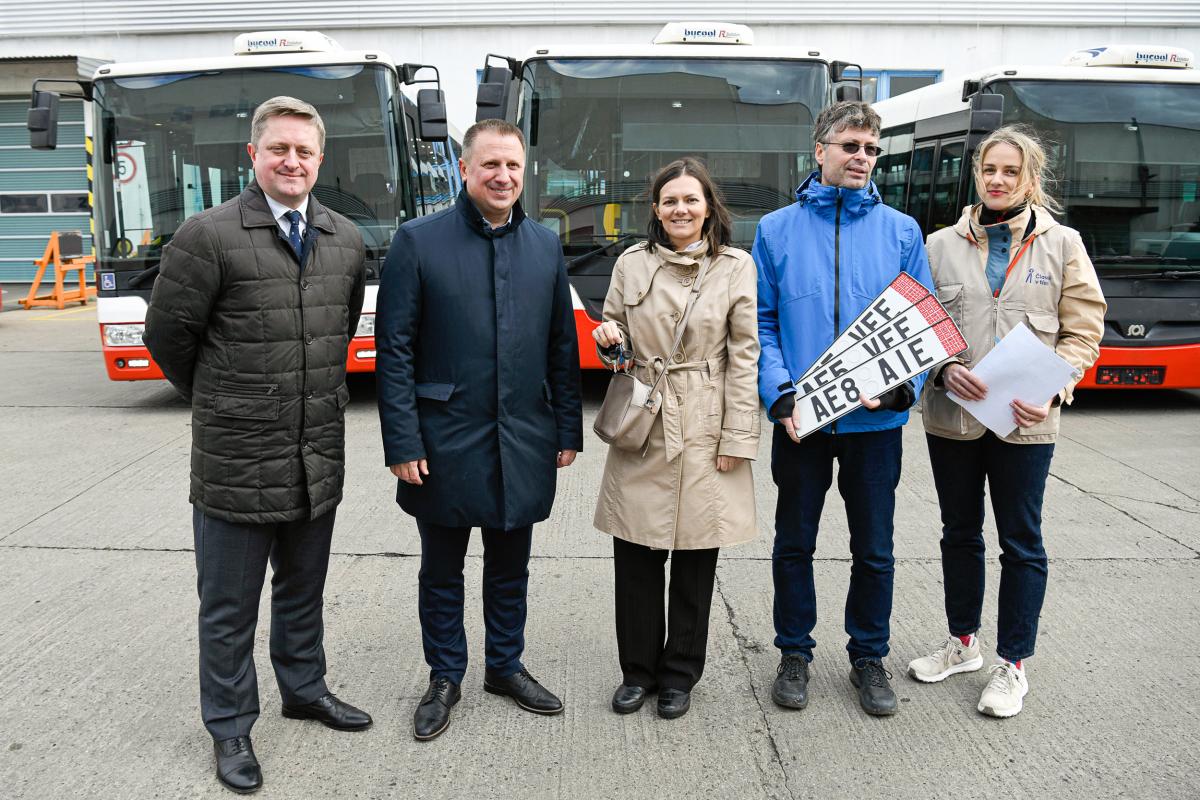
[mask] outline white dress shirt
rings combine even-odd
[[[290,234],[291,224],[285,217],[286,213],[294,209],[280,203],[264,193],[269,207],[277,223],[285,238]],[[299,211],[301,216],[300,225],[300,235],[303,239],[307,227],[306,214],[310,196],[306,195],[302,203],[295,210]]]

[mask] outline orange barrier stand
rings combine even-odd
[[[79,302],[85,306],[91,297],[96,295],[96,288],[87,286],[86,269],[88,264],[94,262],[94,256],[81,254],[82,237],[78,232],[60,233],[56,231],[51,233],[44,255],[34,262],[38,270],[27,297],[17,301],[26,308],[43,307],[53,307],[62,310],[68,302]],[[51,263],[54,269],[54,289],[50,294],[38,295],[37,291]],[[66,274],[77,271],[78,289],[66,289],[63,284]]]

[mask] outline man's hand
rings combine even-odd
[[[577,456],[577,451],[568,449],[557,452],[557,468],[562,468],[570,466]]]
[[[1047,418],[1053,398],[1052,400],[1041,406],[1031,404],[1015,398],[1010,405],[1013,410],[1013,418],[1018,427],[1028,428],[1042,422]]]
[[[797,404],[790,415],[780,420],[784,427],[790,439],[794,442],[799,443],[800,439],[797,434],[798,429],[801,421],[799,413],[800,409]]]
[[[872,411],[881,407],[881,400],[868,398],[866,395],[860,395],[860,403],[867,409]]]
[[[965,400],[978,401],[985,399],[987,392],[986,384],[962,364],[953,363],[944,368],[941,376],[944,387]]]
[[[622,343],[622,336],[620,330],[616,322],[612,321],[605,321],[593,330],[593,337],[597,344],[604,348],[611,347]]]
[[[426,459],[421,459],[390,466],[389,468],[394,475],[401,480],[407,483],[418,486],[423,486],[422,475],[429,476],[429,471]]]

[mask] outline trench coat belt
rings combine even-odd
[[[667,372],[690,370],[705,370],[710,375],[719,374],[725,370],[726,360],[723,356],[711,359],[677,363],[669,361],[665,362]],[[654,365],[653,361],[635,358],[634,362],[637,366],[648,369],[652,369]]]
[[[682,454],[684,444],[683,435],[683,417],[680,401],[674,391],[662,391],[663,399],[661,407],[661,414],[667,462],[672,462]],[[726,365],[725,356],[715,358],[686,362],[666,362],[667,373],[685,371],[705,371],[709,377],[722,373]],[[654,362],[635,358],[634,363],[638,366],[646,369],[651,383],[656,376]]]

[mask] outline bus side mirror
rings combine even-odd
[[[27,120],[27,126],[30,136],[30,148],[37,150],[55,150],[57,145],[59,95],[53,92],[34,90],[31,99],[31,105],[28,111]]]
[[[444,93],[438,89],[422,89],[417,92],[418,122],[419,129],[418,136],[423,142],[442,141],[448,138],[448,130],[446,108]]]
[[[835,101],[862,101],[862,80],[863,76],[861,66],[853,63],[835,60],[829,63],[830,82],[834,87],[833,95]],[[857,75],[848,78],[846,73],[852,70],[857,71]]]
[[[511,121],[512,87],[514,76],[519,67],[515,59],[489,54],[485,57],[485,64],[477,91],[476,104],[476,122],[488,119],[499,119]],[[488,62],[494,58],[502,60],[504,65],[494,65]]]
[[[971,97],[971,107],[969,125],[969,132],[973,134],[988,134],[999,128],[1002,123],[1004,104],[1004,98],[1001,94],[980,92]]]
[[[861,89],[858,85],[852,84],[844,84],[836,88],[835,93],[835,99],[838,101],[861,101],[862,97]]]

